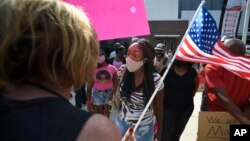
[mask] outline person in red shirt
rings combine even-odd
[[[205,74],[207,86],[207,92],[208,100],[207,98],[208,106],[208,110],[211,111],[226,111],[230,113],[236,120],[242,124],[250,124],[250,106],[249,102],[250,94],[250,81],[246,79],[242,78],[235,74],[219,66],[218,66],[207,64],[205,68]],[[234,38],[228,40],[224,42],[224,45],[233,53],[238,56],[244,56],[245,54],[245,45],[241,40]]]

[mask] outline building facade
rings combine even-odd
[[[174,51],[179,44],[182,38],[185,33],[189,23],[193,16],[196,10],[201,2],[201,0],[144,0],[147,17],[149,22],[150,32],[152,34],[143,37],[149,38],[154,45],[160,42],[165,43],[170,50]],[[224,0],[206,0],[204,6],[208,9],[215,19],[218,27],[219,24],[222,6]],[[111,51],[113,48],[113,44],[116,42],[120,42],[126,46],[127,48],[130,43],[131,38],[126,38],[124,39],[117,39],[106,41],[101,42],[101,46],[107,46]],[[240,39],[243,31],[244,15],[245,14],[243,11],[241,18],[237,34]],[[248,41],[248,43],[250,39],[250,35]]]
[[[145,0],[145,5],[150,26],[151,33],[150,37],[153,42],[171,42],[166,44],[169,46],[170,45],[172,46],[169,48],[173,48],[177,45],[178,45],[183,35],[187,28],[187,26],[185,30],[185,24],[182,23],[183,22],[185,23],[186,21],[190,22],[190,21],[194,15],[195,12],[201,2],[201,0]],[[221,15],[221,11],[224,0],[206,0],[204,6],[208,9],[215,19],[217,24],[218,27],[219,25]],[[243,32],[243,28],[245,12],[242,12],[240,21],[237,33],[237,37],[240,38]],[[250,24],[248,29],[249,33],[247,43],[250,44]],[[179,37],[175,39],[171,37],[177,37],[179,34]],[[177,32],[170,30],[173,29],[176,30],[176,31]],[[154,24],[159,24],[158,26]],[[172,36],[167,36],[169,35],[174,35]],[[166,28],[171,29],[167,30]],[[172,39],[168,39],[168,37],[170,38]],[[177,24],[181,23],[183,24]],[[184,32],[183,30],[184,27]],[[165,32],[160,32],[163,31]],[[165,39],[163,38],[166,37]]]

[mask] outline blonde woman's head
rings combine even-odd
[[[96,61],[99,55],[98,51],[99,45],[97,41],[96,34],[84,12],[62,1],[56,0],[1,0],[0,3],[0,80],[0,87],[5,87],[11,84],[18,84],[24,81],[35,79],[46,81],[65,87],[72,87],[79,88],[83,83],[91,80],[93,75],[93,71],[96,67]]]

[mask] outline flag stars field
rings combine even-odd
[[[181,60],[186,60],[186,61],[217,65],[223,67],[236,74],[242,77],[250,80],[249,70],[250,58],[247,56],[237,57],[231,54],[221,41],[221,36],[217,27],[215,20],[206,8],[202,7],[199,12],[190,25],[191,26],[189,30],[183,39],[184,39],[179,48],[177,54],[177,58]]]

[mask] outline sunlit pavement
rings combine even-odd
[[[190,118],[182,135],[180,139],[180,141],[196,141],[198,128],[198,116],[200,109],[201,102],[201,98],[202,92],[197,92],[194,98],[194,103],[195,105],[194,110],[191,117]]]

